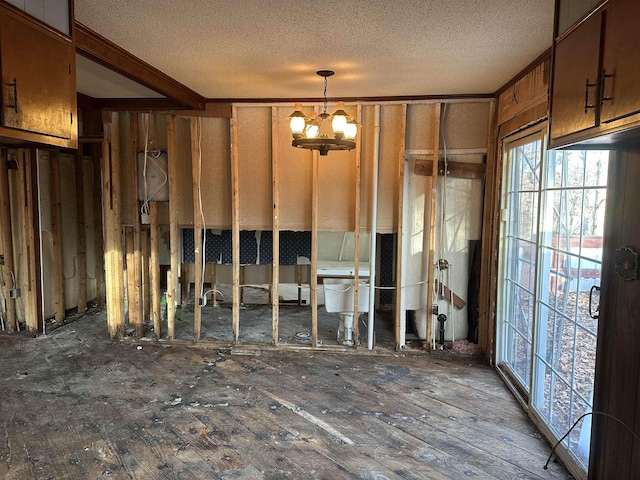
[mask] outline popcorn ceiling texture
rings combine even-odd
[[[493,93],[551,45],[553,33],[553,0],[399,0],[395,1],[319,0],[191,0],[187,1],[165,0],[75,0],[76,20],[207,98],[317,98],[322,96],[322,80],[314,73],[320,69],[335,69],[336,75],[329,80],[328,97],[347,97]],[[78,70],[81,85],[83,75],[92,69],[90,65],[82,65]],[[114,91],[106,87],[103,96],[117,96],[117,84]]]

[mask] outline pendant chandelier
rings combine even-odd
[[[309,117],[302,113],[302,104],[296,104],[294,112],[289,116],[291,132],[293,137],[292,146],[302,148],[319,151],[320,155],[326,156],[330,150],[350,150],[355,148],[355,139],[357,132],[358,123],[344,111],[344,102],[338,102],[336,111],[332,114],[327,114],[327,78],[335,73],[330,70],[320,70],[316,74],[324,78],[324,103],[323,112],[317,115],[313,114]],[[331,135],[324,131],[329,123],[331,124]]]

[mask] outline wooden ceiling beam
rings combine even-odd
[[[97,63],[165,96],[180,105],[196,110],[204,110],[206,99],[192,90],[108,40],[76,20],[75,25],[75,40],[77,53]]]

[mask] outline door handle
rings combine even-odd
[[[615,76],[615,74],[608,74],[606,73],[606,69],[603,69],[602,72],[601,96],[601,105],[604,105],[605,100],[606,101],[611,101],[613,100],[613,96],[606,96],[605,90],[606,90],[606,80]]]
[[[17,115],[18,111],[18,98],[17,85],[17,81],[15,77],[14,76],[13,82],[5,83],[5,85],[9,87],[13,87],[13,104],[7,105],[5,107],[12,108]]]
[[[589,297],[589,314],[592,319],[598,319],[599,317],[599,301],[595,311],[595,313],[592,308],[593,306],[593,294],[594,290],[598,292],[600,292],[600,287],[595,285],[593,285],[590,290]]]
[[[588,78],[587,77],[585,84],[585,90],[584,111],[585,115],[589,109],[595,108],[595,103],[589,103],[589,89],[595,87],[596,87],[596,83],[590,83]]]

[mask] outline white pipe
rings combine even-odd
[[[346,240],[347,232],[343,232],[343,237],[340,250],[338,261],[342,261],[345,244]],[[355,262],[355,259],[354,260]]]
[[[372,205],[371,212],[371,223],[370,246],[369,258],[370,270],[369,284],[370,282],[369,295],[368,326],[368,343],[367,345],[369,350],[373,350],[375,308],[375,289],[376,267],[376,257],[377,241],[376,236],[377,224],[377,220],[379,161],[380,129],[380,113],[381,109],[380,105],[375,105],[374,110],[374,134],[373,157]]]

